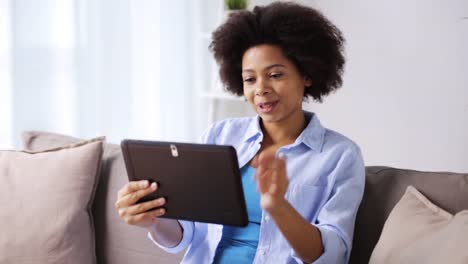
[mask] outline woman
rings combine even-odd
[[[344,40],[339,30],[317,11],[311,8],[292,3],[278,2],[262,7],[255,7],[253,11],[242,11],[232,14],[227,21],[214,32],[210,47],[220,67],[221,80],[230,92],[244,96],[257,113],[257,117],[228,119],[214,124],[202,136],[203,143],[231,145],[235,147],[238,155],[250,224],[244,228],[223,227],[219,225],[159,218],[164,214],[164,197],[135,206],[138,199],[156,190],[157,186],[146,181],[129,183],[120,190],[116,204],[120,215],[127,223],[149,229],[149,239],[167,251],[175,253],[188,248],[182,263],[347,263],[350,255],[355,217],[364,190],[364,166],[359,147],[341,134],[325,128],[321,125],[316,114],[303,111],[302,103],[308,96],[318,101],[341,86],[344,61],[342,50]]]

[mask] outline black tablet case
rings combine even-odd
[[[248,225],[248,220],[240,173],[235,149],[231,146],[152,141],[125,139],[121,143],[122,150],[128,175],[129,181],[147,180],[158,183],[157,191],[143,198],[139,202],[151,200],[160,197],[165,197],[167,202],[164,206],[166,213],[163,217],[176,219],[236,226],[244,226]]]

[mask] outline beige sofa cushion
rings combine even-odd
[[[366,181],[363,199],[357,213],[355,229],[353,240],[353,245],[351,253],[350,264],[357,264],[368,263],[372,252],[380,237],[384,224],[388,217],[391,211],[402,197],[409,185],[413,186],[434,203],[443,208],[448,212],[453,214],[468,209],[468,173],[438,172],[430,172],[379,166],[366,166]]]
[[[91,206],[94,197],[103,149],[103,138],[86,141],[56,149],[50,149],[42,152],[0,151],[0,224],[1,228],[0,241],[0,263],[13,263],[18,264],[29,263],[96,263],[93,219],[90,215]]]
[[[175,255],[164,252],[151,242],[147,237],[146,231],[141,228],[128,225],[121,220],[114,206],[117,196],[117,192],[124,184],[128,183],[128,178],[126,173],[125,166],[119,145],[113,144],[105,144],[104,148],[103,163],[99,183],[93,208],[93,212],[96,229],[96,251],[98,263],[103,264],[110,263],[108,264],[149,263],[153,264],[160,263],[179,263],[183,254]],[[34,150],[39,150],[52,147],[58,147],[82,140],[72,137],[53,133],[37,131],[28,131],[23,133],[23,144],[25,149]]]
[[[454,215],[447,212],[432,203],[421,193],[410,185],[401,199],[394,208],[386,221],[380,238],[373,252],[369,263],[374,264],[374,263],[385,264],[424,263],[428,264],[445,263],[457,264],[468,263],[468,210],[464,210]]]

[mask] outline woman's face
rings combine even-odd
[[[305,86],[310,86],[311,82],[302,77],[295,65],[289,59],[285,57],[282,51],[279,47],[274,45],[262,44],[248,49],[244,54],[242,60],[242,72],[244,96],[264,122],[279,122],[286,121],[299,115],[303,115],[302,110],[302,104]]]

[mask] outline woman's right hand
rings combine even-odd
[[[151,185],[146,179],[142,181],[132,181],[127,184],[118,191],[117,202],[116,200],[115,206],[117,209],[120,217],[128,224],[137,226],[147,228],[155,224],[158,217],[164,215],[165,211],[162,207],[165,203],[165,199],[162,197],[149,201],[136,204],[139,199],[157,190],[157,185],[154,181]]]

